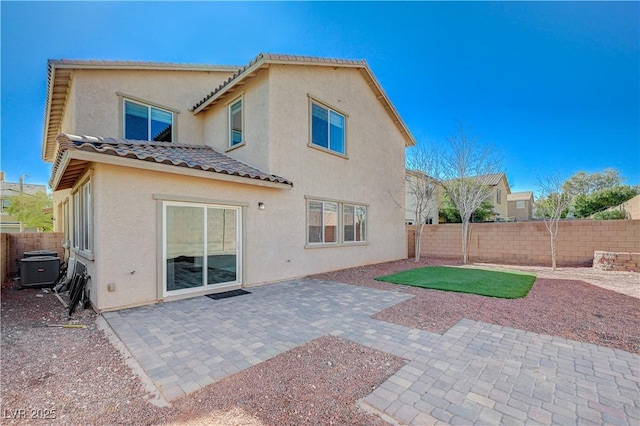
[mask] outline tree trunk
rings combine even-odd
[[[556,254],[555,237],[552,233],[550,238],[551,242],[551,251],[552,265],[552,269],[555,273],[556,269]]]
[[[462,264],[466,265],[467,263],[467,258],[468,254],[467,253],[468,231],[468,222],[467,222],[463,220],[462,225]]]
[[[416,226],[415,235],[415,262],[419,262],[421,255],[421,243],[424,224],[418,226]]]

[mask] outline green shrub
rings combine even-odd
[[[577,218],[586,218],[597,212],[603,211],[607,208],[617,206],[639,194],[640,190],[639,186],[633,186],[622,185],[603,189],[586,195],[578,195],[575,200],[575,214]]]
[[[594,220],[608,220],[627,219],[627,212],[623,209],[619,210],[615,210],[599,212],[594,214],[593,217]]]

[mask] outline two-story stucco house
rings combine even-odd
[[[403,210],[389,196],[405,185],[405,147],[416,143],[365,61],[262,54],[243,67],[130,62],[50,60],[42,153],[45,161],[53,163],[50,185],[54,191],[56,231],[64,231],[69,255],[87,264],[90,276],[90,299],[96,310],[103,311],[236,289],[332,270],[405,258],[407,251]]]
[[[482,179],[486,185],[490,188],[490,194],[486,199],[493,204],[494,220],[500,221],[507,220],[508,216],[508,202],[507,197],[511,192],[505,173],[497,173],[475,177],[478,179]]]

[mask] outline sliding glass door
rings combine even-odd
[[[241,207],[165,202],[163,207],[164,215],[164,257],[165,295],[180,294],[217,286],[240,283],[240,239]]]

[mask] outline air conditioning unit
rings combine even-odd
[[[20,263],[21,285],[23,287],[52,287],[58,277],[60,270],[60,260],[58,257],[48,256],[33,256],[31,257],[23,258]]]
[[[46,250],[41,250],[27,251],[23,253],[23,258],[36,257],[46,256],[51,257],[57,257],[58,253],[52,250],[48,250],[44,249]]]

